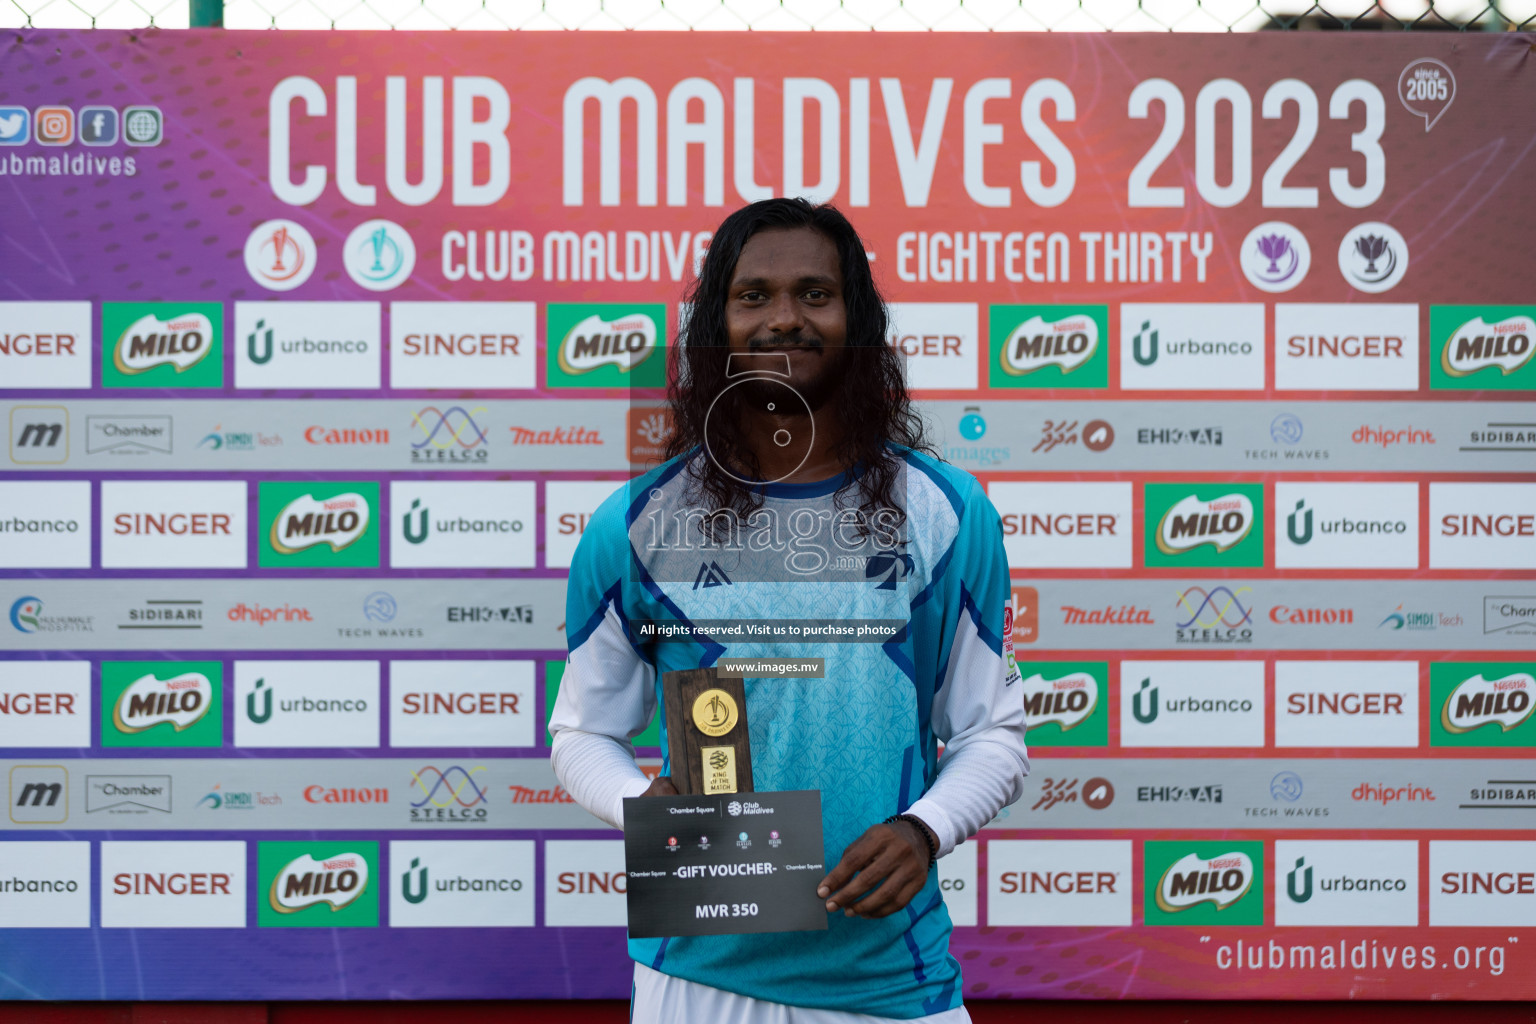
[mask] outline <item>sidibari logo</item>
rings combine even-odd
[[[1480,673],[1461,682],[1453,688],[1442,706],[1440,725],[1450,733],[1463,734],[1496,723],[1505,734],[1530,720],[1536,707],[1533,695],[1536,691],[1536,678],[1530,674],[1517,672],[1493,679],[1487,679]]]
[[[1156,541],[1157,549],[1166,555],[1178,555],[1207,544],[1212,545],[1218,553],[1226,552],[1246,538],[1252,530],[1256,519],[1254,504],[1246,494],[1229,493],[1212,500],[1205,500],[1194,494],[1187,495],[1166,511],[1157,525]]]
[[[319,904],[328,904],[332,912],[339,911],[355,902],[367,889],[370,878],[369,862],[365,856],[351,852],[342,852],[318,861],[308,854],[304,854],[287,863],[277,873],[268,892],[268,903],[278,914],[291,914]]]
[[[283,554],[293,554],[322,544],[328,545],[333,552],[340,552],[360,539],[368,529],[371,516],[369,502],[361,493],[349,492],[319,500],[308,494],[301,495],[284,506],[273,521],[270,534],[272,548]]]
[[[214,328],[209,316],[194,312],[163,319],[151,313],[138,318],[121,333],[113,347],[113,365],[118,372],[127,375],[138,375],[162,366],[171,366],[180,374],[204,361],[213,349]]]
[[[568,330],[559,343],[558,354],[560,369],[571,375],[585,374],[608,365],[614,366],[622,373],[629,373],[656,352],[659,326],[650,315],[635,312],[608,321],[596,314],[590,315]]]
[[[1099,350],[1101,339],[1099,324],[1092,315],[1074,314],[1049,321],[1037,314],[1026,320],[1011,332],[1000,352],[1001,369],[1010,376],[1024,376],[1048,366],[1058,366],[1064,374],[1069,374],[1087,364]]]
[[[1252,859],[1244,852],[1232,851],[1208,859],[1189,852],[1165,870],[1156,886],[1156,902],[1159,909],[1167,913],[1181,912],[1205,903],[1211,903],[1217,911],[1224,910],[1241,900],[1254,884],[1256,873]]]
[[[1049,679],[1037,673],[1023,680],[1023,701],[1030,729],[1051,722],[1058,723],[1064,733],[1086,722],[1098,707],[1100,693],[1097,679],[1089,672],[1073,672],[1059,678]]]
[[[170,723],[176,732],[180,732],[202,719],[212,706],[212,685],[207,676],[197,672],[188,672],[162,680],[151,674],[142,676],[131,683],[122,691],[114,705],[112,722],[120,733],[134,734],[164,723]]]
[[[1497,367],[1503,376],[1509,376],[1527,365],[1536,351],[1531,340],[1536,337],[1536,319],[1523,315],[1511,316],[1489,324],[1481,315],[1462,324],[1451,333],[1441,353],[1441,369],[1452,377],[1464,377],[1485,369]]]

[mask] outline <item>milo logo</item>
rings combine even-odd
[[[1028,726],[1032,729],[1050,722],[1057,723],[1066,732],[1088,721],[1099,705],[1100,690],[1098,680],[1090,672],[1080,671],[1067,674],[1059,678],[1051,679],[1037,673],[1023,680],[1023,700]]]
[[[1229,493],[1212,500],[1204,500],[1193,493],[1179,500],[1164,513],[1157,526],[1156,541],[1158,550],[1167,555],[1177,555],[1207,544],[1213,545],[1217,552],[1227,551],[1245,539],[1253,529],[1256,519],[1254,504],[1248,496],[1240,493]]]
[[[1157,881],[1155,894],[1156,906],[1165,913],[1181,912],[1206,903],[1212,904],[1217,911],[1231,907],[1246,895],[1255,882],[1256,872],[1252,858],[1246,853],[1234,850],[1208,859],[1190,852],[1169,866]]]
[[[325,903],[334,912],[342,910],[360,898],[367,889],[370,877],[369,860],[360,853],[342,852],[319,860],[306,853],[290,861],[278,870],[268,890],[267,899],[272,910],[280,914],[291,914]]]
[[[1089,315],[1077,314],[1050,321],[1039,315],[1032,316],[1013,330],[1000,351],[1001,370],[1012,376],[1024,376],[1048,366],[1058,366],[1065,375],[1078,369],[1090,361],[1099,349],[1101,338],[1098,322]]]
[[[1461,682],[1452,689],[1442,706],[1440,725],[1450,733],[1461,734],[1490,725],[1498,725],[1501,732],[1507,732],[1529,721],[1536,710],[1536,677],[1526,673],[1513,673],[1490,680],[1480,673]]]
[[[187,672],[161,680],[151,673],[132,681],[119,695],[114,705],[112,720],[116,729],[123,734],[140,733],[157,725],[169,723],[177,733],[188,728],[205,716],[212,705],[213,686],[207,676],[197,672]]]
[[[1531,342],[1536,336],[1536,319],[1523,315],[1511,316],[1493,323],[1487,322],[1481,315],[1455,328],[1442,350],[1440,364],[1443,371],[1452,377],[1462,377],[1496,366],[1504,377],[1528,365],[1536,351]]]
[[[333,552],[340,552],[361,538],[368,529],[371,517],[369,502],[361,493],[347,492],[319,500],[306,493],[294,499],[281,509],[273,521],[269,538],[273,549],[284,554],[292,554],[321,545],[328,545]]]
[[[149,313],[132,322],[119,336],[113,348],[113,365],[121,374],[136,375],[167,365],[180,373],[198,365],[212,350],[214,331],[212,321],[205,314],[193,312],[165,319]]]
[[[658,325],[650,315],[637,313],[606,320],[596,314],[587,316],[568,331],[558,344],[559,367],[568,374],[586,374],[605,366],[614,366],[622,373],[628,373],[657,351]]]

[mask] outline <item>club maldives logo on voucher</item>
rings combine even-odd
[[[102,386],[109,388],[221,388],[224,383],[223,350],[223,305],[215,302],[162,303],[128,303],[104,302],[102,308]]]
[[[376,482],[349,481],[345,482],[261,482],[259,486],[260,540],[259,566],[264,567],[377,567],[380,562],[380,529],[377,521],[380,487]]]
[[[989,336],[992,355],[989,361],[989,386],[996,388],[1106,388],[1108,383],[1108,307],[1103,305],[994,305],[989,308]]]
[[[1104,747],[1108,745],[1107,662],[1019,662],[1022,698],[1029,727],[1029,742],[1037,746]]]
[[[547,386],[554,388],[619,387],[664,387],[666,383],[665,333],[667,321],[665,304],[581,304],[549,303],[546,308],[546,335],[548,342]]]
[[[1143,845],[1144,875],[1144,922],[1148,925],[1175,925],[1199,927],[1264,924],[1263,843],[1259,841],[1220,841],[1214,842],[1148,841]]]

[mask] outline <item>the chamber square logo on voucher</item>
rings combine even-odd
[[[344,840],[331,843],[297,842],[261,842],[258,846],[258,879],[257,920],[259,927],[376,927],[379,922],[378,876],[379,846],[375,841]]]
[[[241,389],[379,389],[381,379],[381,349],[380,304],[376,302],[273,302],[235,302],[234,307],[234,385]]]
[[[994,388],[1104,388],[1108,386],[1108,307],[1103,305],[994,305],[989,308],[989,336],[990,348],[988,384]]]
[[[1483,662],[1431,663],[1430,742],[1433,747],[1473,747],[1536,748],[1536,662],[1487,663]]]
[[[1121,387],[1125,390],[1260,390],[1264,387],[1265,315],[1264,304],[1159,304],[1125,303],[1120,306],[1120,353]]]
[[[1018,662],[1018,669],[1022,678],[1020,689],[1029,728],[1029,742],[1036,746],[1103,747],[1108,745],[1107,662]]]
[[[1536,390],[1536,306],[1490,305],[1434,305],[1429,312],[1432,344],[1430,363],[1430,386],[1432,390]]]
[[[101,743],[108,747],[222,747],[222,715],[223,669],[221,662],[109,661],[102,663]]]
[[[549,358],[546,370],[549,388],[591,387],[665,387],[667,310],[664,304],[579,304],[549,303],[545,309]]]
[[[1145,525],[1144,562],[1149,567],[1263,567],[1263,486],[1259,484],[1229,483],[1147,483],[1145,487]]]
[[[124,303],[105,302],[102,306],[102,385],[109,388],[221,388],[224,384],[223,351],[223,306],[216,302],[160,303]]]
[[[1172,925],[1198,927],[1233,925],[1260,925],[1264,923],[1263,842],[1223,840],[1210,842],[1148,841],[1143,846],[1144,876],[1144,920],[1147,925]]]
[[[377,520],[380,486],[377,482],[349,481],[345,482],[262,482],[259,486],[259,566],[264,567],[377,567],[380,563],[380,530]]]

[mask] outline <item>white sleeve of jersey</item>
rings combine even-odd
[[[654,671],[630,646],[620,618],[610,604],[599,626],[569,656],[549,725],[553,741],[550,761],[557,778],[577,803],[615,828],[623,828],[623,799],[639,795],[650,783],[635,763],[632,739],[645,729],[656,709]]]
[[[1020,798],[1030,767],[1025,739],[1026,725],[1021,692],[1012,688],[1018,677],[1012,665],[1011,638],[1004,638],[1002,655],[993,651],[981,637],[970,614],[960,614],[943,685],[935,695],[930,719],[935,735],[946,745],[933,786],[907,810],[927,823],[940,842],[939,856],[944,856],[994,818],[1001,809]]]

